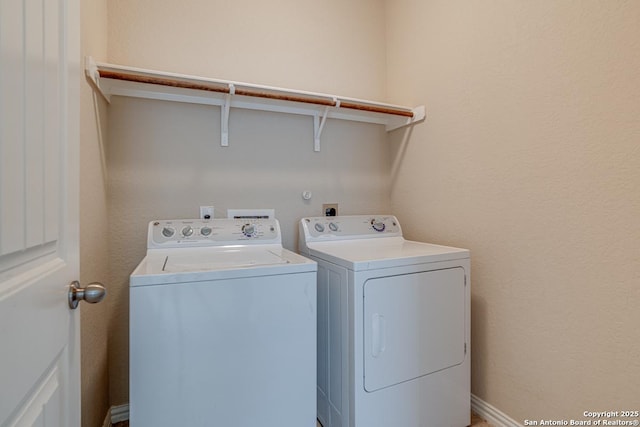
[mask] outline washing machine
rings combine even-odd
[[[392,215],[305,217],[299,222],[299,252],[318,262],[318,319],[317,396],[318,418],[324,427],[464,427],[470,424],[470,256],[469,250],[404,240],[399,221]]]
[[[263,426],[316,427],[316,263],[282,247],[280,226],[276,219],[241,220],[231,219],[207,220],[167,220],[151,222],[148,227],[147,254],[130,277],[130,423],[132,427],[219,426],[248,427]]]

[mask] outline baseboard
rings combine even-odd
[[[511,418],[498,409],[474,395],[471,393],[471,409],[481,417],[485,419],[495,427],[522,427],[522,425]],[[129,404],[122,404],[124,405],[112,406],[103,423],[103,427],[111,427],[113,423],[125,421],[129,419]]]
[[[110,416],[111,424],[128,420],[129,418],[129,404],[122,404],[124,405],[112,406],[110,410]]]
[[[472,394],[471,395],[471,409],[481,417],[486,420],[495,427],[521,427],[523,426],[493,406]]]

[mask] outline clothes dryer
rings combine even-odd
[[[316,427],[316,263],[282,247],[279,222],[274,219],[246,220],[214,219],[210,220],[175,220],[150,222],[148,230],[147,254],[130,277],[130,422],[132,427],[219,426],[250,427],[259,426]]]
[[[318,262],[318,353],[317,396],[318,418],[324,427],[462,427],[470,425],[470,255],[468,250],[404,240],[398,219],[389,215],[302,218],[299,224],[299,251]]]

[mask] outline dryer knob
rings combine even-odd
[[[162,235],[167,238],[171,238],[175,233],[175,229],[174,229],[170,227],[164,227],[162,230]]]
[[[335,223],[331,222],[330,224],[329,222],[329,227],[331,231],[338,231],[338,227]]]
[[[255,235],[256,229],[255,225],[250,224],[246,224],[242,227],[242,231],[244,235],[248,237],[252,237]]]
[[[316,223],[314,226],[315,229],[319,232],[324,232],[325,228],[323,224],[319,223]]]
[[[209,236],[211,234],[212,230],[210,227],[202,227],[200,231],[201,235],[205,236]]]
[[[193,233],[193,228],[190,226],[185,226],[182,230],[181,232],[184,237],[190,237]]]
[[[372,222],[372,226],[374,230],[378,232],[382,232],[385,230],[386,226],[384,222]]]

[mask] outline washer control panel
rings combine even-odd
[[[148,248],[188,247],[193,246],[220,246],[238,244],[258,244],[281,243],[281,235],[279,223],[276,219],[180,219],[176,220],[157,220],[149,222],[148,241]]]
[[[303,218],[301,221],[301,231],[307,238],[323,240],[330,239],[382,237],[402,236],[400,225],[395,216],[389,215],[356,215],[352,216],[318,217]]]

